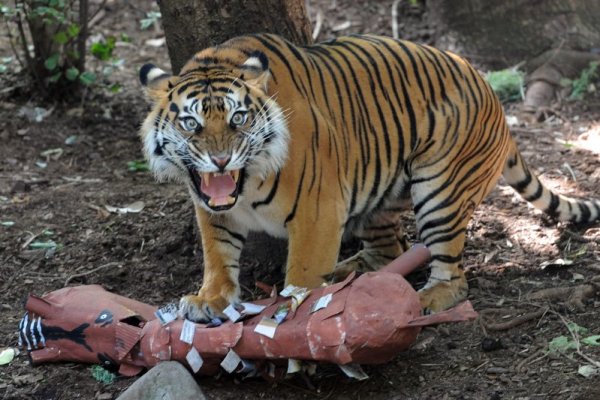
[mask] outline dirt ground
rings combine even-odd
[[[100,284],[111,291],[152,304],[162,305],[198,288],[201,276],[201,254],[190,201],[184,189],[175,184],[157,184],[150,173],[128,171],[127,162],[142,159],[137,131],[147,108],[137,83],[136,68],[149,60],[168,69],[166,46],[154,47],[146,40],[162,37],[160,30],[139,30],[139,22],[146,10],[127,2],[110,2],[99,28],[104,34],[126,32],[134,40],[117,48],[117,56],[125,58],[124,68],[112,77],[123,85],[121,94],[89,94],[81,104],[41,104],[38,99],[4,96],[0,100],[0,348],[17,345],[17,326],[23,313],[23,299],[30,293],[41,294],[68,285]],[[272,384],[259,379],[241,380],[226,375],[198,379],[208,399],[537,399],[600,399],[598,376],[587,378],[578,373],[580,367],[600,361],[600,347],[581,344],[580,354],[572,350],[565,353],[549,352],[549,343],[559,336],[571,337],[566,323],[571,321],[589,330],[580,337],[600,334],[600,298],[595,294],[576,302],[577,291],[555,298],[532,299],[530,294],[551,288],[575,288],[582,285],[600,285],[600,223],[586,228],[554,223],[519,199],[502,181],[480,208],[469,228],[465,258],[471,288],[469,297],[481,316],[476,322],[446,325],[424,330],[415,346],[386,365],[364,367],[370,379],[358,382],[344,376],[337,367],[324,365],[308,380],[295,377]],[[600,96],[595,95],[582,102],[566,102],[544,122],[532,124],[518,123],[513,130],[524,155],[549,186],[568,195],[600,198]],[[25,354],[0,369],[0,399],[114,399],[135,380],[121,378],[108,386],[93,379],[89,365],[69,363],[31,367]],[[320,38],[351,32],[390,33],[390,2],[367,2],[359,12],[348,2],[318,1],[309,10],[314,20],[320,8],[326,18]],[[264,238],[253,240],[242,258],[242,283],[251,290],[256,280],[280,284],[283,246]],[[428,42],[431,31],[420,23],[422,10],[404,7],[403,37]],[[39,124],[17,115],[24,104],[52,109],[52,113]],[[145,204],[141,213],[118,214],[106,212],[105,205],[121,207],[139,200]],[[32,248],[32,243],[53,240],[58,246],[55,251]],[[0,56],[9,53],[2,32]],[[404,216],[410,231],[414,232],[411,213]],[[350,28],[337,30],[344,21],[350,21]],[[517,325],[519,316],[530,319]],[[43,156],[45,150],[62,149]],[[558,259],[573,261],[559,265]]]

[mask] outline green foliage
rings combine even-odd
[[[565,353],[570,350],[575,350],[577,347],[576,343],[569,337],[565,336],[560,336],[553,339],[549,344],[549,352],[554,353]]]
[[[590,62],[588,67],[581,71],[579,78],[573,80],[565,79],[562,82],[563,86],[571,86],[571,93],[569,98],[573,100],[582,100],[585,94],[594,90],[595,88],[593,83],[600,79],[600,72],[598,69],[600,63],[596,61]]]
[[[524,86],[523,72],[516,69],[507,69],[503,70],[487,72],[486,79],[489,83],[496,94],[503,103],[522,100],[524,97],[524,93],[523,84]]]
[[[130,171],[134,172],[149,171],[149,167],[148,163],[144,160],[136,160],[132,161],[127,162],[127,169]]]
[[[155,24],[161,17],[161,13],[156,11],[146,12],[146,18],[140,20],[140,28],[143,30],[147,29],[151,26]]]
[[[118,39],[112,36],[92,43],[87,50],[88,29],[84,29],[80,20],[80,7],[88,7],[88,1],[80,0],[15,0],[13,5],[6,2],[0,2],[0,17],[9,29],[8,39],[12,41],[12,50],[20,49],[20,53],[14,54],[24,70],[28,72],[34,83],[38,86],[42,93],[63,93],[70,96],[77,92],[72,89],[84,86],[102,87],[114,92],[121,87],[106,80],[116,67],[120,67],[124,61],[115,58],[113,53]],[[86,70],[86,57],[88,53],[101,62],[94,71]],[[0,59],[0,74],[9,71],[8,66],[12,59]],[[43,57],[33,57],[30,49],[35,46],[35,54]],[[129,41],[127,35],[121,35],[121,39]],[[24,33],[28,24],[30,36]],[[83,55],[79,53],[81,48],[86,49]],[[98,79],[99,74],[103,79]]]
[[[101,40],[92,44],[90,48],[91,53],[98,59],[104,61],[109,61],[112,57],[116,42],[116,37],[110,36],[105,40]]]
[[[0,74],[7,72],[9,69],[9,67],[13,60],[13,57],[1,57],[0,60]]]
[[[97,381],[107,385],[114,383],[117,377],[115,374],[105,369],[98,365],[95,365],[90,368],[92,377]]]
[[[549,353],[567,353],[577,349],[577,344],[575,340],[572,336],[558,336],[549,343]],[[567,326],[572,335],[580,336],[587,335],[589,331],[587,328],[580,326],[573,322],[569,322]],[[587,336],[580,340],[580,344],[588,346],[600,346],[600,335],[593,335],[591,336]]]

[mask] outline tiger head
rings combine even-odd
[[[223,211],[232,208],[243,194],[244,182],[249,176],[264,179],[270,174],[276,173],[283,165],[287,156],[288,133],[285,112],[266,91],[270,76],[267,57],[261,52],[245,53],[238,51],[219,56],[213,48],[199,53],[186,64],[178,76],[172,76],[151,64],[144,65],[140,71],[140,80],[152,104],[152,109],[142,125],[141,134],[144,145],[144,153],[158,180],[173,179],[187,184],[194,200],[212,211]]]

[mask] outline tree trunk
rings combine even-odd
[[[472,61],[495,68],[510,66],[526,61],[552,49],[564,49],[586,51],[600,47],[600,0],[508,0],[500,1],[478,0],[428,0],[427,5],[432,26],[436,27],[436,45],[469,57]]]
[[[165,35],[173,72],[178,73],[184,64],[198,51],[223,42],[235,36],[252,33],[264,32],[277,33],[297,44],[305,44],[311,41],[310,23],[306,14],[303,1],[293,0],[193,0],[189,1],[171,0],[160,0],[160,7]]]

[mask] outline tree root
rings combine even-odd
[[[486,323],[485,328],[491,331],[502,331],[511,329],[529,321],[540,318],[546,313],[548,312],[549,308],[541,308],[535,311],[523,314],[508,321],[499,323]]]
[[[594,53],[562,49],[548,50],[538,57],[529,62],[526,68],[527,70],[534,71],[527,77],[527,88],[523,105],[524,112],[535,112],[541,108],[549,108],[554,99],[556,98],[562,87],[562,80],[566,78],[573,79],[577,78],[583,69],[587,68],[592,61],[600,61],[600,55]]]
[[[587,284],[571,287],[564,287],[543,289],[532,293],[526,296],[527,300],[538,300],[557,301],[564,302],[570,310],[584,311],[585,309],[584,301],[595,296],[597,288],[596,284],[592,284]]]

